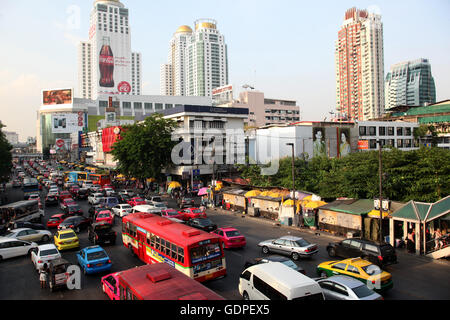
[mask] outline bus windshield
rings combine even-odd
[[[211,244],[202,245],[195,247],[191,249],[191,260],[193,264],[200,262],[208,260],[213,258],[218,257],[221,255],[221,251],[219,243],[209,243]]]

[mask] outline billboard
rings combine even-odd
[[[127,94],[131,92],[132,88],[130,83],[131,75],[131,53],[124,44],[124,39],[120,35],[114,34],[104,35],[103,37],[99,32],[97,46],[98,62],[98,94]]]
[[[59,105],[72,104],[73,102],[73,94],[72,89],[59,89],[57,90],[44,90],[43,93],[43,105]]]
[[[220,104],[231,103],[233,100],[233,86],[231,85],[226,85],[228,86],[219,87],[215,89],[212,90],[212,98],[214,103],[216,104]]]
[[[84,112],[79,112],[77,113],[62,113],[52,114],[51,127],[52,125],[52,134],[65,133],[72,133],[82,131],[85,126],[85,116]]]
[[[327,156],[326,148],[325,143],[325,128],[321,127],[314,127],[313,130],[313,157],[320,156]]]

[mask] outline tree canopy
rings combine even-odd
[[[450,194],[450,150],[439,148],[429,148],[423,147],[417,150],[409,151],[403,151],[396,149],[387,150],[382,152],[382,169],[383,177],[382,181],[383,197],[398,201],[406,201],[413,200],[417,201],[434,202]],[[361,199],[370,199],[379,196],[378,151],[353,153],[341,158],[314,157],[310,160],[295,158],[295,171],[296,189],[312,192],[326,199],[332,199],[340,197],[345,197]],[[257,186],[277,186],[292,189],[291,157],[280,159],[278,174],[271,176],[261,176],[259,167],[255,165],[239,167],[242,177],[251,179],[251,184]]]
[[[154,178],[158,179],[161,175],[161,170],[171,161],[171,151],[176,142],[171,141],[171,136],[176,124],[173,120],[163,118],[162,114],[154,114],[143,121],[144,122],[124,127],[121,135],[121,139],[114,144],[111,153],[118,164],[117,169],[122,174],[140,179],[150,178]]]
[[[7,140],[5,134],[4,134],[1,129],[5,126],[0,123],[0,181],[1,183],[6,182],[9,180],[9,175],[11,171],[12,165],[12,156],[11,151],[13,147],[12,146]]]

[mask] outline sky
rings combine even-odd
[[[265,93],[266,98],[296,100],[301,109],[301,119],[320,121],[330,117],[329,113],[336,106],[335,89],[334,44],[346,10],[352,7],[364,9],[381,14],[384,31],[384,52],[385,74],[389,71],[390,66],[399,62],[421,58],[429,58],[436,86],[437,102],[450,98],[450,18],[450,0],[410,0],[368,1],[328,0],[316,1],[294,0],[199,0],[195,1],[121,0],[130,11],[131,45],[133,51],[142,52],[143,94],[159,95],[160,65],[167,62],[170,38],[180,25],[194,26],[194,21],[201,18],[215,19],[228,47],[229,77],[236,99],[244,84],[248,84]],[[79,41],[88,39],[89,17],[95,0],[1,0],[0,13],[0,38],[2,43],[0,53],[0,119],[7,127],[3,130],[18,132],[20,141],[25,141],[28,136],[36,137],[37,112],[40,106],[42,90],[50,88],[74,88],[76,97],[78,79],[76,46]]]

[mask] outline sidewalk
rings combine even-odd
[[[236,217],[240,217],[251,220],[256,222],[263,223],[268,225],[277,226],[281,228],[307,233],[314,235],[319,233],[321,237],[324,236],[336,241],[342,240],[346,238],[344,237],[336,236],[323,231],[317,230],[312,230],[308,228],[300,228],[295,226],[291,226],[281,225],[279,222],[259,217],[255,217],[243,214],[236,211],[226,210],[219,208],[207,208],[207,212],[222,214],[227,215],[232,215]],[[450,267],[450,261],[445,259],[433,259],[422,255],[418,255],[407,253],[406,250],[400,249],[396,249],[396,252],[399,259],[403,261],[412,260],[416,259],[424,263],[435,263],[446,266]]]

